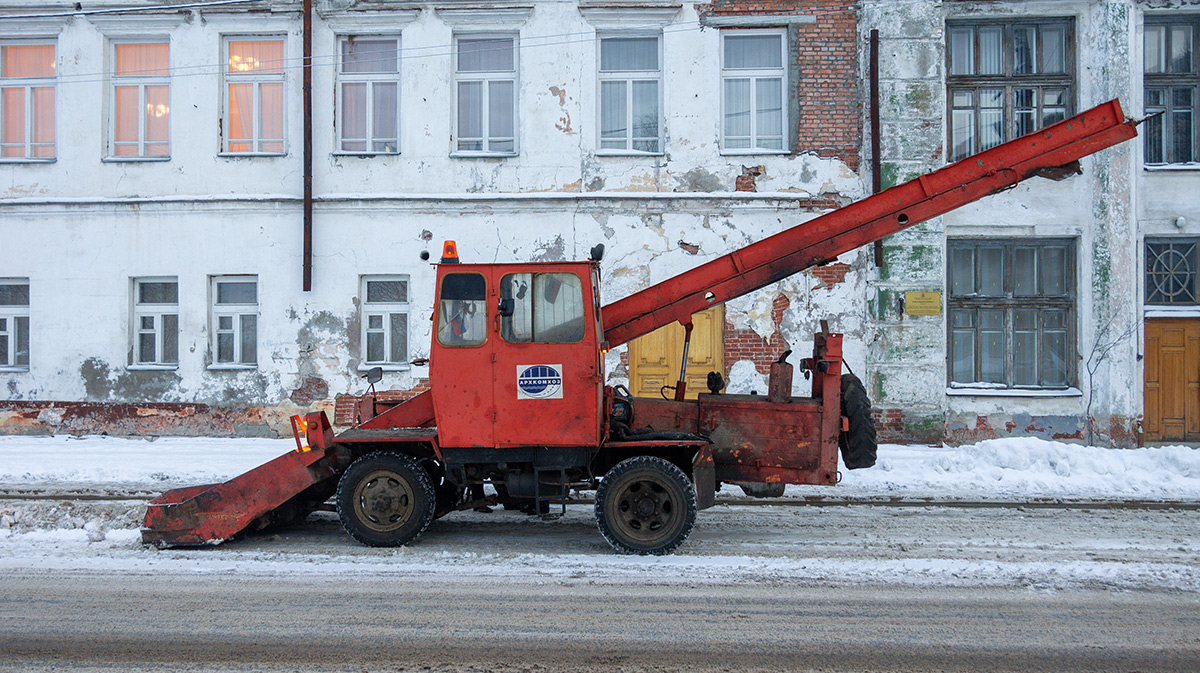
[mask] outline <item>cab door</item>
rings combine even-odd
[[[434,320],[435,331],[431,353],[431,385],[437,421],[439,443],[446,447],[494,447],[496,413],[490,375],[493,365],[493,336],[489,333],[492,323],[488,318],[490,305],[488,276],[486,268],[457,266],[439,267],[438,298]]]
[[[496,321],[494,379],[494,400],[498,420],[495,438],[497,447],[536,446],[596,446],[599,442],[599,424],[602,387],[591,268],[585,264],[498,267],[493,279],[499,289],[498,308],[504,308]]]

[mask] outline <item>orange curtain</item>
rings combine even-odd
[[[53,77],[55,73],[55,45],[8,45],[3,47],[3,76],[7,78],[18,77]]]
[[[165,43],[152,43],[150,44],[117,44],[115,50],[115,76],[169,76],[169,45]]]
[[[228,74],[247,73],[282,73],[284,68],[283,55],[283,41],[230,41],[229,46]]]

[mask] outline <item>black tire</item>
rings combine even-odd
[[[841,380],[841,403],[842,415],[848,418],[849,429],[839,434],[839,444],[843,461],[846,467],[851,470],[871,467],[876,463],[877,453],[877,437],[869,399],[864,386],[857,376],[850,374],[843,374]]]
[[[612,547],[621,553],[663,555],[671,553],[685,541],[694,526],[697,509],[695,489],[691,481],[679,467],[659,457],[639,456],[621,461],[605,474],[596,492],[595,513],[600,532]]]
[[[366,545],[376,547],[391,547],[404,545],[414,541],[427,529],[433,519],[436,501],[435,489],[428,473],[415,459],[403,454],[379,451],[367,454],[354,461],[340,479],[336,495],[336,508],[343,527],[353,538]]]

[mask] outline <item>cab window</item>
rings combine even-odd
[[[584,334],[584,308],[581,279],[572,273],[515,273],[505,275],[501,281],[500,294],[502,300],[511,300],[513,310],[511,316],[504,316],[501,320],[501,337],[510,342],[571,343],[582,341]]]
[[[437,335],[439,343],[445,346],[455,347],[480,345],[486,341],[487,318],[486,313],[486,284],[483,276],[475,273],[450,273],[443,278],[438,309],[438,324]]]

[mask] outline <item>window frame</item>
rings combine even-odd
[[[1071,117],[1076,111],[1078,90],[1076,36],[1078,27],[1073,16],[1048,16],[1010,19],[947,19],[945,24],[946,122],[946,161],[953,162],[991,148],[983,146],[981,130],[983,126],[980,92],[989,89],[1003,89],[1003,99],[1000,108],[1003,120],[1001,137],[997,145],[1016,138],[1015,89],[1034,89],[1038,92],[1034,110],[1039,121],[1035,124],[1035,131],[1058,121],[1045,122],[1044,91],[1058,89],[1064,90],[1063,119]],[[954,75],[952,36],[954,29],[972,29],[972,63],[980,63],[980,28],[1001,28],[1001,73]],[[972,91],[973,130],[972,149],[961,155],[955,154],[955,111],[968,108],[955,108],[954,97],[955,91]],[[1037,66],[1033,74],[1016,74],[1014,63],[1014,29],[1031,27],[1037,31],[1038,46],[1033,48]],[[1042,29],[1062,26],[1064,33],[1063,73],[1043,73],[1041,42]]]
[[[26,304],[0,304],[0,317],[4,322],[4,326],[0,330],[0,334],[6,337],[6,346],[3,352],[3,364],[0,364],[0,372],[10,373],[29,372],[31,364],[31,328],[30,307],[32,296]],[[25,362],[18,363],[18,349],[20,342],[20,333],[16,326],[18,318],[25,318],[25,343],[26,347]],[[0,278],[0,285],[24,286],[28,296],[31,287],[29,278],[19,277]]]
[[[1144,307],[1149,310],[1174,309],[1193,309],[1200,308],[1200,237],[1190,236],[1146,236],[1143,241],[1143,251],[1144,259],[1143,278],[1144,290],[1142,297]],[[1191,247],[1189,258],[1186,260],[1189,266],[1190,286],[1186,290],[1191,296],[1192,301],[1173,302],[1165,301],[1151,301],[1152,285],[1152,259],[1150,247],[1154,245],[1186,245]]]
[[[791,32],[785,27],[770,28],[721,28],[718,35],[719,43],[718,57],[719,69],[719,137],[720,155],[778,155],[791,153],[792,135],[789,116],[792,68],[788,58]],[[754,35],[780,35],[781,58],[779,68],[753,68],[729,69],[725,67],[726,36],[749,36]],[[757,131],[757,100],[755,93],[759,79],[771,79],[780,78],[781,96],[780,114],[781,118],[781,149],[758,147],[759,135]],[[726,80],[741,79],[751,79],[750,108],[749,113],[750,125],[749,148],[729,148],[726,132]]]
[[[1070,237],[1030,237],[1026,238],[946,238],[946,378],[948,390],[960,394],[1019,394],[1030,391],[1071,393],[1078,385],[1078,315],[1079,287],[1077,268],[1079,239]],[[1019,309],[1056,310],[1066,311],[1063,328],[1052,328],[1065,334],[1064,355],[1065,383],[1060,385],[1050,384],[1016,384],[1016,327],[1013,312]],[[1014,295],[1013,250],[1035,248],[1040,252],[1054,247],[1065,250],[1063,276],[1065,291],[1063,295]],[[979,250],[985,248],[1003,248],[1001,287],[1003,295],[954,294],[953,259],[955,251],[965,248],[976,251],[974,255],[972,285],[979,276]],[[973,326],[957,328],[954,323],[955,310],[1003,310],[1003,382],[983,382],[980,338],[985,328],[975,319]],[[972,345],[974,381],[956,381],[954,367],[954,334],[956,329],[969,329],[975,332],[975,339]],[[1042,379],[1044,336],[1046,329],[1040,314],[1037,328],[1037,378]]]
[[[1154,119],[1147,120],[1147,125],[1141,134],[1143,147],[1143,165],[1149,169],[1179,167],[1200,168],[1200,57],[1197,53],[1197,44],[1200,40],[1200,14],[1181,14],[1177,16],[1162,16],[1146,15],[1143,28],[1143,112],[1147,117],[1161,110],[1165,113]],[[1192,34],[1191,71],[1183,73],[1164,72],[1160,73],[1146,72],[1146,29],[1158,26],[1166,27],[1163,48],[1165,53],[1169,54],[1172,37],[1170,28],[1182,25],[1190,26]],[[1173,96],[1176,90],[1191,89],[1191,107],[1187,110],[1191,117],[1192,148],[1190,160],[1180,161],[1176,156],[1167,156],[1173,153],[1174,124],[1168,122],[1179,109],[1174,105]],[[1150,162],[1151,136],[1156,126],[1160,132],[1162,161]],[[1149,105],[1151,90],[1163,90],[1163,105]]]
[[[129,369],[175,370],[179,365],[179,323],[178,278],[174,276],[152,276],[131,278],[132,302],[130,331],[131,339],[131,353]],[[140,298],[140,288],[143,283],[175,283],[176,303],[141,303]],[[176,345],[175,360],[165,359],[163,350],[167,331],[165,316],[175,317]],[[141,361],[141,336],[148,333],[154,335],[155,355],[153,361]],[[142,319],[148,317],[153,318],[156,325],[148,330],[141,326]]]
[[[397,155],[401,153],[400,130],[402,126],[401,114],[402,106],[401,65],[402,42],[399,34],[344,33],[337,35],[337,50],[335,76],[335,142],[333,154],[354,156],[381,155]],[[355,40],[391,40],[395,42],[396,68],[394,73],[377,72],[357,73],[345,73],[342,49],[344,43]],[[367,93],[366,119],[367,138],[355,139],[350,142],[364,142],[365,150],[348,150],[343,147],[347,141],[344,135],[345,127],[342,116],[344,108],[344,84],[365,84]],[[372,149],[379,140],[374,137],[374,111],[375,89],[378,84],[395,84],[396,90],[394,139],[394,150],[378,150]]]
[[[258,34],[243,35],[226,34],[221,36],[221,104],[221,143],[219,155],[225,157],[273,157],[284,156],[288,154],[287,111],[288,103],[287,78],[288,68],[287,64],[288,42],[286,35]],[[230,73],[230,47],[232,42],[280,42],[282,50],[282,61],[279,72]],[[230,141],[231,120],[231,87],[236,84],[253,84],[252,104],[253,108],[253,135],[249,140]],[[263,84],[279,84],[281,88],[279,118],[281,138],[263,138],[262,89]],[[229,149],[231,144],[249,144],[253,147],[252,151],[237,151]],[[278,152],[261,150],[262,144],[279,142],[280,148]]]
[[[118,162],[147,161],[169,161],[171,157],[170,111],[171,107],[171,47],[169,38],[147,37],[114,40],[110,41],[108,54],[111,64],[107,92],[109,96],[106,153],[104,160]],[[116,70],[117,66],[117,50],[120,45],[167,45],[167,75],[118,75]],[[117,155],[116,150],[117,145],[127,145],[132,143],[117,140],[118,115],[117,110],[117,87],[138,87],[138,139],[136,143],[138,150],[137,155]],[[146,117],[139,112],[147,107],[147,87],[164,85],[167,89],[167,137],[164,143],[147,141]],[[168,152],[164,155],[151,155],[146,153],[146,144],[165,144]]]
[[[360,276],[360,334],[361,344],[359,369],[364,371],[378,365],[386,371],[406,370],[410,368],[409,357],[410,338],[409,321],[411,314],[411,281],[409,275],[400,274]],[[369,360],[368,335],[373,331],[381,331],[384,338],[384,352],[389,355],[392,350],[392,316],[398,314],[405,316],[405,344],[402,359],[397,361],[386,360]],[[403,282],[405,286],[405,302],[369,302],[368,282],[381,282]],[[369,325],[369,318],[373,315],[381,315],[383,325],[377,330],[372,330]]]
[[[664,56],[662,30],[642,31],[631,30],[620,32],[598,32],[596,42],[597,105],[596,120],[596,155],[621,156],[661,156],[665,154],[664,137],[665,120],[663,112],[665,96],[664,89],[663,62]],[[652,71],[644,70],[619,70],[605,71],[602,66],[603,42],[610,39],[626,39],[630,38],[654,38],[656,42],[657,69]],[[654,140],[658,148],[652,151],[634,149],[633,144],[648,138],[634,138],[632,83],[654,81],[657,86],[657,133]],[[604,148],[603,125],[602,126],[604,98],[603,92],[605,82],[624,82],[626,99],[625,115],[626,119],[626,134],[623,140],[625,148]]]
[[[518,32],[488,32],[455,32],[452,41],[452,127],[451,157],[511,157],[520,155],[520,41]],[[459,71],[459,42],[465,40],[493,39],[507,39],[512,41],[513,62],[511,71]],[[459,145],[463,141],[459,126],[460,110],[461,103],[459,94],[460,84],[475,81],[482,82],[481,114],[482,150],[460,149]],[[512,115],[512,150],[494,150],[489,147],[490,143],[508,141],[507,137],[491,137],[488,130],[490,126],[490,82],[511,81],[513,90]]]
[[[252,370],[258,368],[258,327],[261,303],[260,298],[259,276],[251,274],[210,275],[209,332],[210,363],[207,368],[211,370],[221,369]],[[250,282],[255,284],[255,303],[218,303],[219,295],[219,284],[225,282]],[[243,362],[243,331],[242,316],[253,316],[255,333],[255,359],[251,362]],[[219,335],[230,332],[234,335],[232,360],[225,362],[219,360]],[[220,317],[234,317],[231,323],[231,328],[227,330],[219,327]]]
[[[0,90],[23,89],[24,119],[23,140],[19,143],[6,143],[0,135],[0,162],[9,163],[51,163],[57,161],[57,151],[58,59],[57,38],[30,38],[26,39],[0,39]],[[2,50],[11,46],[51,46],[54,51],[54,59],[53,63],[54,75],[50,77],[10,77],[3,70]],[[51,89],[53,100],[50,111],[53,130],[51,140],[47,142],[38,142],[34,140],[36,133],[36,98],[33,94],[35,89]],[[4,150],[10,146],[23,146],[23,156],[4,156]],[[0,130],[5,124],[6,107],[0,97]],[[50,156],[36,156],[36,147],[50,147]]]

